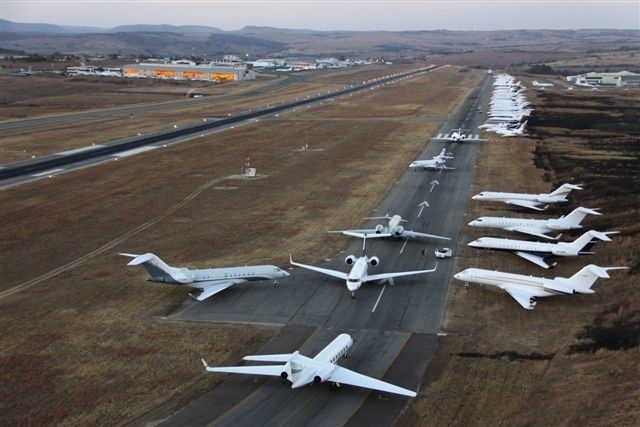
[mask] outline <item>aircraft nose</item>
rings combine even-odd
[[[480,199],[480,196],[479,195],[476,195],[472,196],[473,201],[474,200],[476,200]]]
[[[468,242],[468,246],[475,247],[480,247],[480,243],[479,240],[475,240],[473,241],[469,243]]]
[[[470,222],[469,221],[468,226],[474,226],[476,225],[476,221],[474,220]]]

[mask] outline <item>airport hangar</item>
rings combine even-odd
[[[255,72],[250,65],[242,64],[227,65],[211,64],[204,64],[200,65],[175,63],[139,63],[123,65],[123,75],[126,77],[159,78],[183,80],[226,81],[255,80]]]

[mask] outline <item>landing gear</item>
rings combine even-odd
[[[279,287],[279,282],[276,278],[276,280],[274,280],[274,287]]]
[[[351,299],[355,299],[355,292],[351,292]]]
[[[464,287],[467,291],[469,289],[469,285],[467,281],[466,283],[465,281]]]

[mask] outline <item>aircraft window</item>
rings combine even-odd
[[[356,279],[348,279],[348,282],[354,283],[359,281]]]

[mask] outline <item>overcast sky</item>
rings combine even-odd
[[[0,17],[17,22],[106,27],[131,24],[203,25],[216,27],[225,30],[234,30],[249,25],[326,30],[386,30],[390,31],[446,29],[455,30],[547,29],[580,29],[584,28],[629,29],[640,29],[640,0],[612,0],[608,1],[574,0],[392,0],[381,1],[361,0],[190,0],[182,1],[136,0],[0,0]]]

